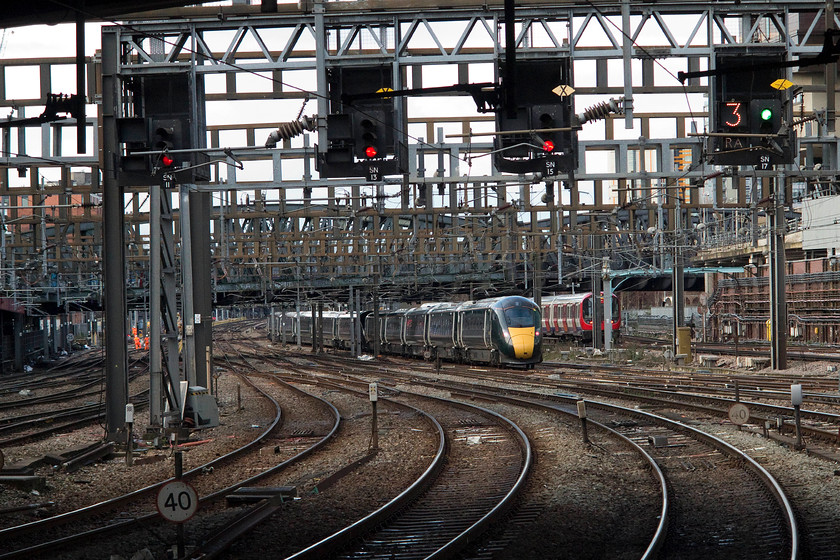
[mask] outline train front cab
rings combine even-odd
[[[579,312],[579,322],[584,335],[583,339],[588,342],[592,342],[593,318],[593,302],[596,301],[590,293],[581,304]],[[617,295],[613,294],[611,310],[612,318],[612,329],[614,342],[618,339],[621,324],[619,300]],[[597,300],[602,310],[604,302],[602,294]],[[603,333],[605,323],[602,316],[601,327]]]
[[[542,338],[540,330],[541,316],[539,307],[533,302],[525,298],[518,297],[502,298],[494,308],[494,321],[492,334],[499,337],[494,341],[499,353],[499,360],[501,364],[524,365],[529,368],[542,360]]]

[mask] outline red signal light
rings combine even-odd
[[[555,146],[554,142],[550,140],[546,140],[543,144],[543,150],[546,152],[553,152],[555,148]]]
[[[164,166],[169,167],[174,163],[174,159],[165,154],[163,154],[161,160]]]
[[[375,146],[367,146],[364,152],[366,157],[369,158],[375,158],[377,155],[377,150]]]

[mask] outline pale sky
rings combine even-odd
[[[2,58],[25,58],[75,56],[75,25],[69,24],[62,24],[53,26],[41,25],[11,28],[0,30],[3,40]],[[93,55],[96,50],[100,48],[101,41],[100,34],[101,23],[88,23],[86,27],[86,55]]]
[[[72,57],[75,53],[75,27],[72,23],[52,26],[40,25],[0,30],[3,43],[0,58]],[[208,106],[208,124],[224,124],[233,113],[236,122],[261,122],[265,120],[266,106],[260,103],[240,103],[234,112],[225,110],[217,111]],[[37,80],[28,80],[22,68],[15,77],[16,69],[7,69],[7,93],[10,98],[32,98],[38,95]],[[687,105],[686,97],[680,95],[668,96],[667,101],[661,96],[646,97],[642,95],[634,99],[636,110],[640,112],[658,111],[664,100],[676,110],[684,109]],[[53,71],[53,92],[75,93],[75,74],[72,66]],[[93,55],[101,46],[101,27],[109,23],[88,23],[86,33],[86,56]],[[300,102],[279,103],[268,112],[272,114],[271,121],[292,120],[300,109]],[[603,154],[593,154],[586,158],[586,167],[607,169],[613,167],[613,162]],[[594,80],[585,63],[579,67],[576,63],[575,84],[589,87]],[[596,140],[603,137],[603,125],[596,124],[584,128],[579,135],[580,140]],[[458,114],[467,114],[474,110],[472,100],[464,98],[463,103],[456,103],[451,99],[449,109]],[[641,131],[636,127],[626,130],[621,125],[614,130],[617,138],[637,138]],[[576,102],[576,112],[580,111],[602,99],[589,96],[579,96]],[[692,95],[690,102],[694,111],[705,110],[703,96]],[[260,175],[257,162],[249,162],[248,169],[238,174],[244,179],[253,174]],[[429,111],[423,111],[424,102],[411,102],[411,116],[421,116]],[[652,137],[671,137],[674,133],[669,125],[663,130],[651,130]],[[244,145],[244,138],[222,139],[223,145]],[[206,85],[209,93],[217,87],[223,90],[224,82],[215,84],[211,75]],[[641,76],[640,62],[634,66],[634,81]],[[316,107],[313,101],[306,106],[306,114],[314,114]],[[448,84],[457,82],[457,74],[450,76],[444,72],[439,72],[449,78]],[[259,89],[259,84],[243,84],[244,89]],[[299,86],[305,88],[315,88],[314,84],[302,81]],[[257,80],[256,76],[243,75],[242,80]],[[440,106],[435,104],[434,114],[440,114]],[[479,76],[485,80],[492,80],[492,76]],[[33,67],[27,70],[36,74],[37,69]],[[480,169],[473,169],[471,173],[478,173]],[[468,172],[465,165],[461,172]]]

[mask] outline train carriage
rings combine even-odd
[[[431,303],[408,309],[381,312],[378,330],[372,313],[368,311],[360,314],[362,330],[360,341],[365,350],[370,351],[374,340],[378,335],[381,352],[428,358],[441,358],[455,361],[531,367],[542,360],[542,341],[540,309],[532,300],[518,296],[504,297],[459,303]],[[353,321],[349,313],[323,312],[324,344],[340,348],[351,348]],[[282,332],[294,338],[298,320],[304,344],[311,342],[312,314],[286,312],[280,321]]]
[[[533,301],[517,296],[511,296],[463,303],[457,308],[461,321],[460,338],[464,360],[469,361],[503,364],[520,364],[530,367],[542,360],[540,317],[540,309]]]
[[[404,316],[407,310],[396,310],[385,313],[381,321],[381,346],[385,352],[403,354],[403,330]],[[372,322],[374,316],[369,315]]]
[[[460,322],[458,334],[458,341],[460,345],[466,352],[477,350],[488,350],[492,348],[490,335],[489,331],[491,323],[491,311],[487,308],[482,307],[476,308],[462,308],[460,311]]]
[[[578,294],[564,294],[544,297],[541,302],[542,314],[542,324],[545,335],[554,338],[568,338],[588,342],[592,341],[594,297],[591,291]],[[612,294],[612,323],[613,339],[618,340],[620,334],[621,324],[620,308],[618,295]],[[598,305],[603,306],[603,294],[598,300]],[[604,327],[604,323],[602,318],[602,332]]]
[[[354,322],[350,315],[345,313],[341,313],[336,315],[332,320],[333,324],[333,346],[345,349],[349,349],[354,336],[352,332]],[[325,318],[325,331],[326,329],[326,316]]]
[[[402,309],[401,310],[383,311],[379,313],[379,328],[378,330],[379,342],[381,352],[389,354],[404,354],[403,333],[403,317],[408,310]],[[367,342],[372,348],[374,341],[373,333],[376,332],[375,317],[374,313],[367,312],[363,314],[364,333]]]
[[[426,334],[429,304],[424,305],[416,308],[408,309],[402,319],[403,323],[402,325],[403,347],[406,354],[413,356],[423,356],[428,353],[426,338]]]
[[[456,339],[456,329],[458,321],[458,304],[442,303],[429,308],[428,313],[426,336],[427,357],[439,357],[453,360],[457,359],[460,355]]]

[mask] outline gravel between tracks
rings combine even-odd
[[[271,528],[260,530],[233,550],[228,558],[265,558],[264,538],[287,542],[286,552],[325,533],[329,528],[321,522],[337,512],[361,516],[380,503],[414,473],[401,467],[410,442],[386,437],[379,440],[386,450],[372,465],[378,468],[360,469],[326,492],[312,495],[283,509]],[[574,431],[556,430],[548,436],[558,452],[542,454],[538,461],[551,460],[551,470],[558,475],[556,491],[542,493],[544,507],[535,527],[559,519],[573,520],[581,530],[597,522],[590,517],[592,511],[609,508],[612,513],[598,522],[620,526],[623,519],[635,515],[639,504],[633,493],[634,479],[616,479],[616,465],[594,453],[579,452],[578,436]],[[40,467],[36,474],[46,478],[47,488],[35,493],[5,485],[0,486],[0,502],[4,508],[55,501],[55,505],[0,516],[0,525],[6,527],[93,503],[126,491],[146,486],[172,476],[173,460],[169,451],[149,450],[143,456],[160,458],[154,462],[127,468],[121,456],[68,474],[48,466]],[[745,450],[780,480],[790,494],[796,508],[812,522],[837,527],[840,521],[840,479],[836,465],[792,452],[762,438],[741,432],[727,422],[696,418],[702,428]],[[271,413],[268,406],[234,376],[224,374],[219,378],[222,425],[201,436],[213,441],[188,448],[185,454],[185,468],[207,461],[240,445],[245,439],[252,438]],[[102,438],[102,429],[87,429],[66,433],[47,440],[4,450],[7,464],[26,460],[84,443],[94,443]],[[541,543],[537,535],[529,534],[518,540],[520,548],[531,543],[527,558],[540,558],[540,550],[556,554],[560,545],[571,558],[598,558],[598,553],[573,540],[567,543]],[[129,558],[144,546],[142,542],[126,542],[120,547],[123,557]],[[364,438],[356,438],[358,449],[344,450],[359,457],[366,452]],[[804,367],[801,376],[816,375],[826,370],[819,365]],[[244,409],[237,412],[237,385],[241,385]],[[145,426],[146,418],[139,412],[136,426]],[[387,432],[388,425],[385,419],[380,427]],[[592,506],[580,510],[580,503],[588,503]],[[627,488],[625,492],[616,492],[616,486]]]
[[[124,455],[87,466],[70,474],[49,464],[36,467],[35,474],[45,478],[46,488],[31,491],[0,484],[0,500],[5,508],[51,502],[55,504],[32,510],[0,516],[0,523],[4,527],[35,520],[92,504],[159,482],[174,475],[174,455],[168,450],[142,447],[132,467],[126,467]],[[185,471],[227,453],[249,441],[260,431],[259,427],[274,417],[274,412],[266,402],[236,376],[221,376],[219,402],[221,425],[202,434],[202,439],[212,440],[204,444],[184,448],[183,461]],[[24,463],[77,446],[101,441],[104,433],[101,428],[89,428],[63,433],[51,438],[3,450],[7,466],[12,463]],[[148,410],[137,412],[134,426],[146,426],[148,422]],[[243,408],[237,411],[237,386],[241,387]],[[142,433],[135,433],[135,437],[141,437]],[[146,445],[141,440],[137,445]]]

